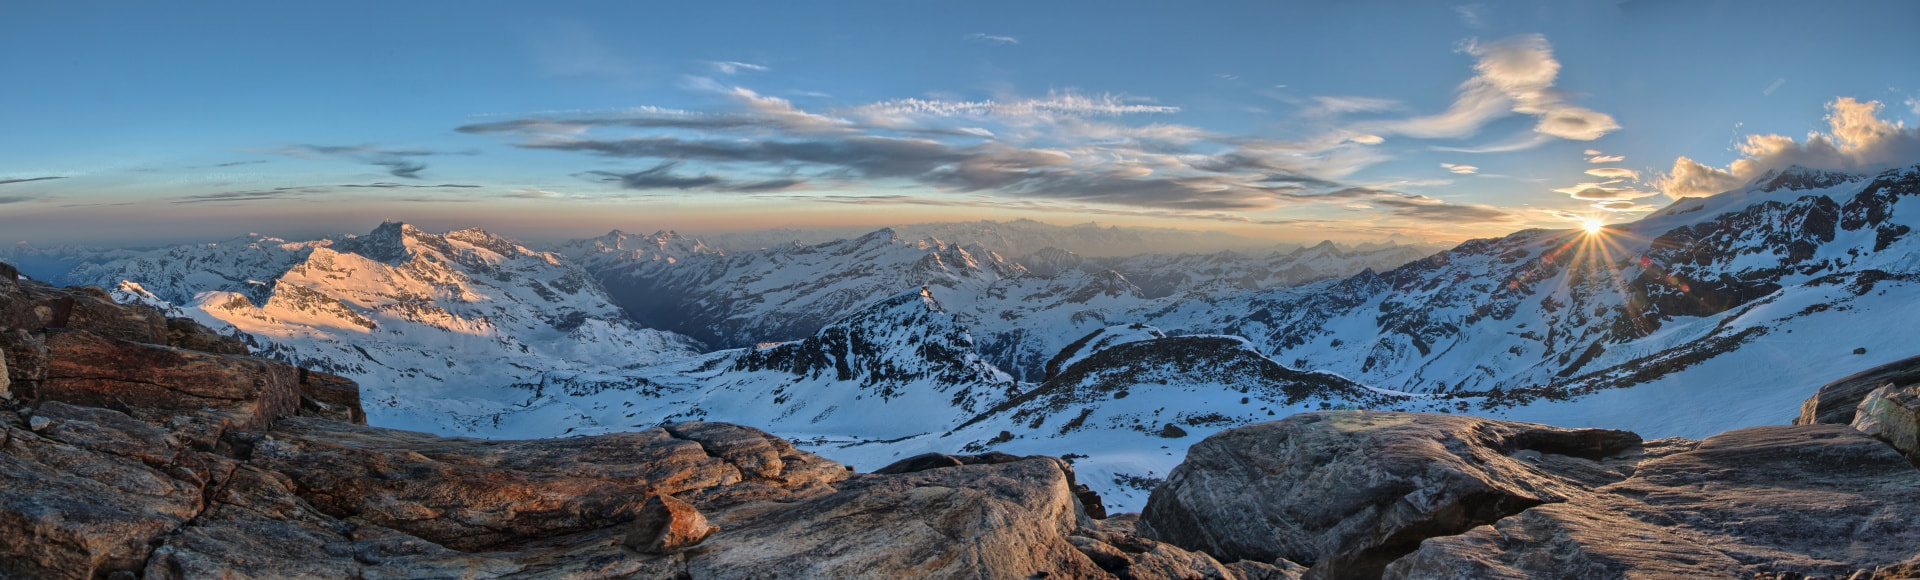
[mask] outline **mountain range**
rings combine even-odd
[[[1789,168],[1714,197],[1683,199],[1645,219],[1600,230],[1529,230],[1437,251],[1417,246],[1344,247],[1330,243],[1266,253],[1150,254],[1092,257],[1018,236],[912,237],[896,227],[833,241],[725,248],[667,231],[644,236],[615,232],[539,250],[475,229],[436,234],[389,222],[368,233],[297,242],[262,236],[150,250],[16,249],[3,256],[37,277],[114,289],[117,298],[171,310],[246,339],[256,353],[357,379],[373,424],[459,435],[521,437],[627,431],[671,420],[720,420],[760,426],[835,460],[868,470],[925,451],[1068,454],[1086,481],[1120,507],[1137,507],[1193,441],[1222,429],[1310,410],[1362,408],[1456,412],[1692,438],[1742,426],[1774,423],[1812,388],[1850,371],[1920,353],[1903,335],[1920,317],[1913,307],[1920,264],[1910,231],[1920,220],[1920,166],[1869,176]]]

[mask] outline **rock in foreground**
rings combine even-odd
[[[1696,443],[1676,439],[1642,443],[1628,432],[1565,429],[1457,416],[1359,411],[1301,414],[1286,420],[1225,431],[1197,445],[1147,504],[1142,529],[1157,539],[1226,559],[1288,558],[1310,565],[1311,578],[1433,578],[1836,577],[1893,567],[1920,554],[1920,474],[1890,446],[1843,425],[1759,427],[1728,432]]]

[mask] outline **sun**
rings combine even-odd
[[[1594,218],[1589,218],[1582,221],[1582,226],[1588,235],[1595,235],[1600,234],[1605,224],[1600,219]]]

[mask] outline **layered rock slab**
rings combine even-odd
[[[1450,415],[1358,411],[1305,413],[1282,420],[1223,431],[1191,447],[1187,458],[1152,495],[1142,515],[1143,531],[1152,538],[1226,559],[1268,562],[1283,559],[1310,565],[1313,577],[1377,577],[1388,563],[1416,549],[1424,538],[1459,533],[1545,503],[1565,501],[1581,491],[1581,479],[1604,482],[1625,477],[1594,460],[1625,451],[1641,443],[1636,434],[1607,430],[1575,430]]]

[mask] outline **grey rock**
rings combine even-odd
[[[1860,403],[1868,393],[1886,384],[1906,385],[1920,383],[1920,355],[1880,366],[1845,377],[1822,386],[1802,404],[1800,415],[1791,423],[1795,425],[1824,424],[1850,424]]]
[[[1007,463],[959,466],[898,475],[862,475],[840,483],[838,492],[796,503],[761,502],[741,505],[712,517],[724,529],[687,555],[688,572],[699,578],[1034,578],[1098,578],[1106,575],[1067,540],[1079,520],[1063,462],[1047,457]]]
[[[1450,415],[1345,411],[1298,414],[1285,420],[1225,430],[1192,446],[1186,459],[1151,496],[1141,519],[1144,536],[1225,559],[1270,562],[1283,559],[1309,565],[1313,577],[1376,577],[1391,561],[1415,550],[1424,538],[1463,532],[1544,503],[1566,501],[1591,484],[1623,480],[1626,474],[1598,460],[1635,448],[1641,441],[1633,433],[1605,430],[1575,430]]]
[[[1920,383],[1897,388],[1890,384],[1873,391],[1862,400],[1855,414],[1852,426],[1863,433],[1886,442],[1914,462],[1920,465]]]

